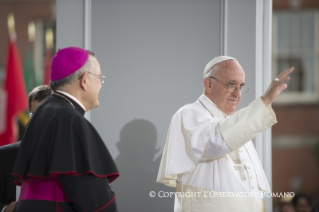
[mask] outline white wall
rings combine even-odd
[[[106,81],[100,93],[100,107],[91,112],[91,121],[104,139],[113,156],[120,171],[121,176],[112,186],[117,195],[119,211],[156,211],[160,212],[173,210],[174,198],[149,198],[149,191],[174,191],[172,189],[155,182],[168,127],[172,116],[183,104],[195,102],[202,92],[202,74],[205,66],[208,61],[219,54],[220,1],[208,1],[162,0],[152,0],[144,1],[136,0],[124,1],[102,0],[93,0],[92,5],[92,50],[96,52],[101,64],[103,74],[107,77]]]
[[[57,43],[56,45],[57,49],[66,47],[71,46],[84,47],[84,12],[83,14],[84,9],[84,5],[82,1],[74,0],[67,0],[65,1],[61,0],[57,0],[56,5],[57,15],[56,19],[57,21],[57,30],[56,34],[57,40],[56,38]]]

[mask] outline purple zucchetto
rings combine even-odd
[[[68,76],[78,70],[85,64],[88,59],[89,55],[88,51],[84,49],[76,47],[66,47],[68,48],[60,49],[58,50],[52,60],[51,67],[51,79],[52,81],[56,81]]]

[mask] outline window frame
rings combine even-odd
[[[318,10],[310,9],[305,9],[301,10],[293,10],[277,11],[273,11],[273,21],[272,19],[273,24],[272,31],[273,29],[272,36],[273,40],[272,45],[272,75],[274,79],[282,70],[278,70],[277,57],[279,54],[277,50],[278,38],[277,34],[278,24],[278,18],[277,14],[289,13],[292,14],[292,13],[305,12],[314,13],[315,17],[314,24],[314,64],[315,69],[314,70],[314,84],[315,88],[313,92],[305,92],[301,91],[283,92],[277,99],[274,103],[275,105],[279,105],[296,103],[301,104],[318,103],[319,99],[319,69],[318,64],[319,56],[318,52],[319,48],[318,44],[319,40],[319,35],[318,31],[319,25],[318,17],[319,19]],[[299,55],[298,52],[294,52],[286,55],[288,56]],[[279,55],[284,55],[283,53]]]

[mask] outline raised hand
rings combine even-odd
[[[281,92],[287,88],[287,84],[284,83],[290,79],[291,78],[287,76],[294,70],[294,67],[292,67],[280,73],[275,80],[272,81],[272,82],[262,97],[261,97],[266,106],[267,106],[273,102],[279,95]]]

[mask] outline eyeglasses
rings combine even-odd
[[[228,85],[222,82],[214,77],[208,77],[214,79],[222,84],[228,88],[228,91],[232,93],[233,92],[237,91],[238,88],[242,94],[244,94],[248,92],[249,90],[249,88],[248,87],[244,85],[240,86],[237,86],[233,84],[228,84]]]
[[[95,74],[89,71],[87,72],[86,72],[83,74],[81,74],[83,75],[78,78],[79,81],[83,76],[85,73],[91,74],[98,77],[100,79],[101,83],[102,84],[103,84],[106,78],[105,76],[102,76],[102,73],[98,75],[99,74]]]

